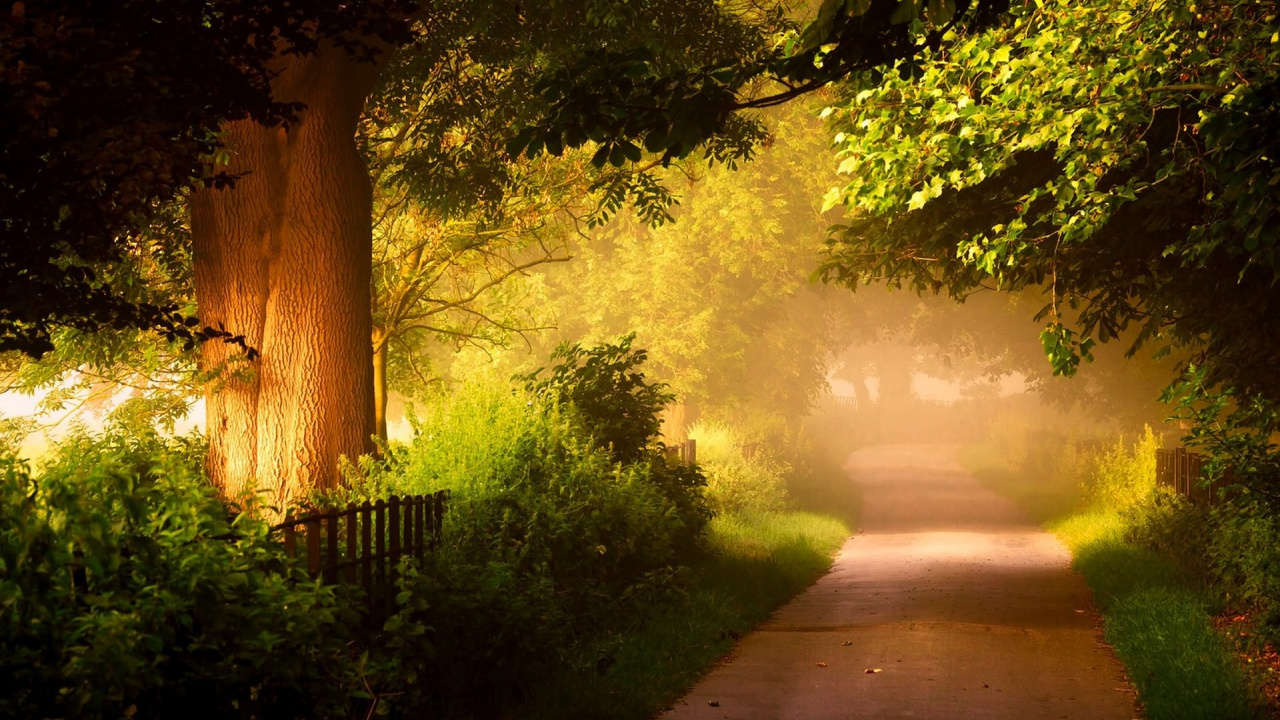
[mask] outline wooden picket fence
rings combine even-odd
[[[1177,494],[1188,499],[1197,505],[1212,506],[1223,501],[1221,489],[1232,484],[1229,477],[1221,478],[1210,485],[1201,482],[1204,468],[1208,459],[1201,454],[1189,452],[1184,446],[1172,449],[1156,451],[1156,479],[1158,485],[1172,489]]]
[[[676,444],[668,445],[666,448],[667,458],[678,461],[688,465],[695,465],[697,461],[696,440],[689,439]]]
[[[343,508],[312,512],[298,517],[290,516],[272,528],[272,533],[280,535],[287,554],[296,557],[305,552],[308,573],[328,583],[358,584],[365,589],[373,619],[382,616],[394,595],[393,584],[397,568],[402,558],[409,557],[421,559],[440,542],[443,515],[449,491],[441,491],[430,495],[392,497],[374,502],[352,503]]]

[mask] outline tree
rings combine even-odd
[[[104,6],[72,0],[35,0],[8,3],[0,29],[0,250],[0,350],[18,350],[37,357],[51,349],[53,333],[68,327],[91,332],[101,329],[152,328],[190,339],[218,334],[194,331],[195,322],[171,304],[158,304],[130,296],[127,284],[112,282],[110,267],[122,259],[152,216],[197,181],[228,182],[206,174],[207,161],[219,148],[218,128],[225,121],[242,119],[273,126],[290,119],[297,108],[271,97],[272,57],[309,52],[320,43],[356,29],[355,37],[401,38],[405,29],[392,17],[395,1],[365,0],[337,5],[319,0],[303,0],[285,5],[257,1],[172,3],[161,0],[123,0]]]
[[[673,221],[650,225],[630,212],[573,244],[574,261],[537,271],[546,309],[557,327],[550,341],[601,343],[631,332],[648,351],[651,374],[669,384],[682,405],[669,411],[667,433],[678,436],[684,424],[698,418],[733,419],[758,431],[774,431],[799,419],[825,386],[825,360],[846,341],[851,331],[842,295],[813,286],[808,279],[830,219],[818,211],[818,196],[833,177],[815,171],[811,160],[827,151],[813,108],[799,104],[774,110],[764,118],[770,137],[753,161],[734,170],[721,166],[705,169],[692,162],[658,175],[663,184],[679,189],[680,203],[670,209]]]
[[[849,184],[832,191],[828,202],[846,204],[857,216],[831,241],[823,277],[849,285],[875,278],[961,297],[979,287],[1045,288],[1043,344],[1058,373],[1072,374],[1095,341],[1109,341],[1133,327],[1131,351],[1148,341],[1192,347],[1209,364],[1211,380],[1280,398],[1280,383],[1269,367],[1280,337],[1269,324],[1276,315],[1276,204],[1280,173],[1271,159],[1280,147],[1276,78],[1277,50],[1270,27],[1275,13],[1254,3],[1223,0],[1184,8],[1143,3],[1047,2],[1018,8],[1006,24],[929,51],[904,75],[864,76],[847,86],[845,99],[830,108]]]
[[[245,378],[231,377],[207,398],[211,478],[231,495],[266,489],[275,503],[286,504],[302,489],[330,487],[337,482],[336,459],[367,450],[375,425],[369,296],[371,191],[366,162],[354,138],[366,101],[390,67],[410,68],[404,88],[446,76],[453,70],[434,49],[470,43],[509,30],[511,65],[539,67],[548,119],[507,147],[530,155],[595,142],[594,159],[618,166],[641,159],[638,138],[666,162],[701,149],[718,161],[744,157],[761,135],[732,112],[786,101],[842,74],[917,54],[907,30],[918,7],[913,1],[828,2],[820,22],[791,49],[773,46],[773,29],[787,24],[780,12],[753,8],[746,18],[700,0],[616,4],[551,2],[527,6],[460,0],[415,8],[392,0],[345,3],[201,3],[194,8],[141,0],[91,10],[53,1],[39,6],[40,24],[18,23],[13,47],[35,48],[52,82],[18,74],[7,86],[28,94],[6,99],[6,115],[23,119],[4,147],[29,171],[8,183],[40,212],[5,227],[20,239],[51,231],[41,253],[12,256],[12,277],[48,279],[4,301],[19,348],[46,350],[48,325],[155,327],[178,335],[187,322],[168,311],[125,302],[92,271],[92,264],[116,260],[115,243],[131,222],[193,184],[191,225],[200,323],[237,337],[250,351],[242,358],[226,344],[205,343],[201,363],[209,373],[237,361],[253,366]],[[105,104],[106,111],[54,125],[40,123],[43,86],[63,88],[90,107],[101,80],[126,99]],[[70,157],[71,197],[61,190],[42,201],[51,158]],[[763,78],[778,78],[793,85],[774,95],[749,98]],[[946,3],[935,6],[935,27],[982,13],[960,13]],[[72,288],[84,302],[64,306],[52,301],[48,288]],[[75,68],[85,36],[95,45],[88,71]],[[96,202],[112,211],[99,223],[80,211]],[[589,44],[560,48],[566,26]],[[234,90],[201,105],[209,83]],[[77,31],[45,32],[66,19]],[[207,156],[217,157],[210,175],[205,172]]]

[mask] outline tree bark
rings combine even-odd
[[[233,345],[208,341],[202,351],[202,369],[223,375],[206,390],[209,475],[229,498],[258,493],[269,506],[284,509],[313,489],[337,487],[339,457],[368,453],[375,430],[370,308],[372,191],[369,176],[355,140],[356,125],[378,69],[372,64],[353,61],[341,50],[327,45],[312,56],[283,58],[272,90],[277,100],[302,102],[307,107],[288,128],[268,128],[250,121],[231,122],[226,129],[231,159],[225,170],[239,179],[231,189],[204,189],[192,195],[191,214],[198,313],[204,323],[241,335],[259,354],[244,374],[228,375],[243,352]]]
[[[389,440],[387,426],[388,389],[387,368],[388,336],[382,328],[374,326],[372,338],[373,366],[373,383],[376,436],[385,443]]]

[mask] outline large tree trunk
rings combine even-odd
[[[268,128],[245,120],[227,126],[227,145],[232,154],[226,170],[239,178],[232,189],[198,191],[193,197],[191,217],[198,312],[204,323],[241,335],[259,354],[243,374],[224,376],[206,391],[209,476],[232,499],[252,492],[273,507],[284,508],[310,489],[328,489],[339,484],[338,458],[370,451],[374,425],[370,302],[371,250],[371,184],[355,140],[356,124],[377,71],[373,64],[354,62],[340,49],[325,47],[313,56],[284,58],[272,90],[277,100],[303,102],[307,107],[289,128]],[[214,340],[204,345],[201,363],[206,371],[235,369],[240,349]]]

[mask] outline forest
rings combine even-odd
[[[721,706],[689,692],[755,629],[831,578],[885,513],[865,457],[906,447],[943,447],[965,481],[1055,541],[1096,605],[1098,639],[1115,652],[1145,718],[1269,717],[1280,710],[1280,327],[1280,17],[1259,0],[545,0],[536,4],[472,0],[115,0],[0,1],[0,715],[43,718],[246,717],[643,718]],[[1196,471],[1166,488],[1164,458],[1190,458]]]

